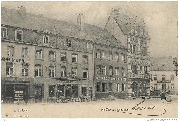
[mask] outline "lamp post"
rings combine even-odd
[[[174,58],[173,59],[173,64],[175,67],[174,71],[176,72],[176,77],[178,74],[178,62],[176,57]]]

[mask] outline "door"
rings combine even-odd
[[[162,84],[162,91],[165,91],[166,89],[166,84]]]

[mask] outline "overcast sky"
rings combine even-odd
[[[177,33],[178,11],[178,7],[177,2],[2,2],[1,6],[14,9],[17,9],[17,7],[22,6],[26,7],[27,12],[37,14],[42,14],[47,17],[54,18],[61,20],[70,21],[74,23],[76,23],[77,19],[77,15],[80,13],[84,13],[84,22],[87,23],[102,27],[104,28],[106,22],[110,12],[113,8],[119,8],[123,11],[129,12],[137,15],[143,17],[148,28],[149,34],[151,38],[150,47],[150,52],[151,56],[177,56],[178,54],[178,42],[177,38],[178,32]]]

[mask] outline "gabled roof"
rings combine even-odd
[[[64,21],[53,19],[45,17],[42,15],[37,15],[29,13],[23,13],[18,10],[12,9],[8,9],[4,7],[2,7],[1,10],[1,24],[14,26],[17,27],[30,29],[35,30],[48,32],[53,33],[58,33],[61,35],[65,36],[78,38],[95,41],[95,42],[104,44],[107,40],[111,41],[113,44],[115,41],[115,44],[120,46],[120,42],[118,42],[116,38],[109,33],[108,31],[96,26],[84,23],[83,27],[83,31],[80,31],[77,25]]]

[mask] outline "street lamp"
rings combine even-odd
[[[173,59],[173,64],[175,67],[174,71],[176,72],[176,77],[178,74],[178,62],[176,57],[174,58]]]

